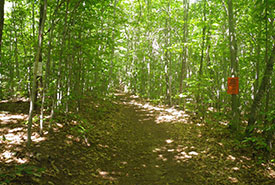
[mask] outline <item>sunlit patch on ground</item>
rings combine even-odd
[[[227,158],[227,160],[234,161],[236,160],[236,157],[235,157],[231,155],[230,154]]]
[[[20,97],[22,98],[18,98],[7,100],[1,100],[0,103],[7,103],[14,102],[12,103],[21,102],[29,102],[29,99],[28,98]]]
[[[27,121],[28,116],[25,114],[12,114],[8,112],[1,112],[0,115],[0,162],[7,163],[11,163],[13,162],[21,164],[28,162],[27,158],[17,156],[21,149],[24,147],[27,140],[27,129],[25,124],[23,123]],[[41,137],[38,133],[34,132],[33,132],[31,137],[34,144],[35,143],[40,142],[45,140],[45,137]]]
[[[17,123],[19,121],[25,120],[27,117],[27,115],[21,114],[14,114],[4,113],[0,113],[0,121],[1,125],[6,124],[13,123]]]
[[[175,141],[171,139],[167,139],[166,142],[168,144],[173,143]]]
[[[133,100],[128,103],[130,104],[135,105],[151,113],[153,113],[157,112],[158,114],[156,118],[155,117],[155,122],[158,124],[167,122],[172,123],[180,122],[185,123],[190,123],[188,119],[191,116],[184,111],[175,109],[176,108],[167,108],[164,106],[155,106],[148,103],[142,103],[135,101],[137,100]],[[126,101],[125,104],[127,104]]]
[[[197,149],[193,146],[190,147],[182,145],[177,145],[172,139],[168,139],[164,141],[166,142],[165,146],[153,149],[152,153],[157,153],[158,155],[157,160],[161,160],[165,162],[165,161],[169,160],[175,161],[178,163],[184,162],[200,154],[199,152],[195,151]],[[168,157],[166,156],[170,156],[170,159]],[[203,153],[202,151],[201,153]]]
[[[275,179],[275,170],[274,170],[270,168],[268,170],[268,174],[270,177]]]
[[[100,169],[97,170],[98,174],[98,175],[95,176],[98,177],[99,177],[106,180],[112,181],[116,181],[118,179],[114,177],[113,176],[117,175],[121,175],[121,173],[119,172],[110,172],[104,171]]]
[[[219,121],[219,124],[226,126],[230,123],[227,121]]]
[[[228,177],[229,180],[233,183],[238,183],[239,182],[237,178],[233,177]]]

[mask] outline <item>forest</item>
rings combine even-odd
[[[48,184],[52,185],[79,184],[120,184],[124,185],[139,184],[149,185],[216,184],[274,184],[275,178],[275,0],[0,0],[0,184]]]

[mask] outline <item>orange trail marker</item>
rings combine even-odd
[[[239,92],[239,78],[237,77],[229,77],[228,80],[228,86],[227,93],[230,94],[238,94]]]

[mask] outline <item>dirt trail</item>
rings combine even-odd
[[[193,173],[192,171],[192,167],[187,164],[181,163],[175,159],[176,148],[173,134],[171,134],[172,130],[170,129],[171,125],[161,123],[157,124],[155,120],[156,118],[155,112],[149,111],[136,105],[129,104],[135,100],[127,98],[121,99],[125,104],[121,114],[126,115],[126,119],[122,128],[117,132],[115,140],[116,140],[115,147],[118,149],[108,166],[106,166],[106,172],[113,172],[120,175],[112,177],[112,175],[109,177],[117,180],[114,181],[120,184],[194,184],[194,180],[192,178]],[[117,170],[119,166],[121,169]]]
[[[110,180],[109,183],[128,185],[164,185],[169,184],[173,185],[190,184],[273,184],[274,179],[270,178],[264,173],[263,169],[258,169],[255,163],[247,153],[242,154],[234,150],[230,134],[225,127],[217,127],[218,130],[212,130],[212,127],[191,118],[190,114],[170,108],[155,107],[145,102],[141,103],[137,97],[125,95],[120,95],[119,100],[121,107],[121,117],[116,117],[122,122],[122,126],[116,132],[112,138],[114,142],[110,147],[115,148],[110,159],[104,163],[103,167],[96,171],[104,179]],[[103,183],[99,180],[98,184]]]
[[[136,97],[125,94],[116,94],[116,100],[96,103],[88,99],[83,102],[83,107],[79,116],[82,121],[82,126],[75,120],[66,115],[55,122],[54,133],[46,133],[43,140],[35,143],[29,151],[24,146],[16,145],[15,149],[8,141],[2,142],[2,153],[10,152],[13,158],[28,161],[25,165],[31,165],[45,169],[41,175],[36,171],[26,174],[24,169],[9,184],[21,184],[82,185],[108,184],[129,185],[156,185],[233,184],[274,184],[275,176],[274,166],[262,166],[257,164],[258,161],[253,159],[253,154],[236,147],[232,135],[225,126],[215,121],[204,123],[197,119],[189,113],[171,108],[160,107],[154,106]],[[7,159],[2,158],[0,170],[11,169],[11,164],[18,165],[17,163],[6,164]],[[5,128],[3,134],[7,133],[14,123],[6,121]],[[24,131],[26,126],[19,124]],[[33,130],[37,131],[38,123]]]

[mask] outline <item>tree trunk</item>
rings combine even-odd
[[[14,70],[15,68],[13,63],[12,62],[9,66],[9,84],[8,82],[9,86],[9,92],[8,94],[7,92],[8,96],[12,96],[14,93]],[[13,43],[14,42],[10,42],[10,52],[11,50],[9,57],[10,55],[11,60],[13,57]],[[10,30],[10,39],[11,41],[13,40],[12,35],[12,30]]]
[[[15,70],[16,78],[19,78],[19,69],[18,54],[18,39],[16,25],[16,19],[15,21],[16,16],[14,15],[13,15],[14,19],[13,21],[14,31],[14,40],[15,38],[14,43],[15,47],[14,49],[15,65]],[[15,9],[16,7],[14,2],[12,5],[13,12],[11,13],[14,14]],[[18,87],[20,87],[20,84],[18,84]]]
[[[187,44],[188,36],[188,22],[189,4],[189,0],[183,0],[184,14],[184,26],[183,33],[184,31],[183,44],[182,61],[181,71],[180,80],[180,86],[179,93],[181,94],[183,91],[184,86],[185,86],[183,82],[186,77],[186,73],[187,69],[186,68],[187,58],[188,48]]]
[[[0,63],[1,61],[2,56],[1,53],[2,49],[1,51],[2,45],[2,36],[4,24],[4,6],[5,0],[1,0],[0,3]]]
[[[264,95],[270,88],[268,85],[273,72],[274,63],[275,59],[275,45],[273,45],[273,47],[271,55],[266,66],[263,78],[261,82],[261,84],[258,90],[252,105],[250,109],[249,119],[248,121],[248,125],[246,129],[246,133],[249,134],[252,132],[252,128],[256,121],[258,110],[262,99]]]
[[[43,87],[43,95],[42,100],[41,111],[40,122],[40,130],[42,124],[42,129],[43,131],[43,113],[42,106],[44,102],[43,103],[43,98],[45,98],[45,94],[47,91],[49,87],[49,84],[51,73],[50,74],[51,68],[51,57],[52,49],[53,31],[56,24],[55,23],[56,14],[61,6],[65,1],[62,1],[56,8],[51,18],[51,26],[48,32],[49,32],[47,57],[46,67],[44,81],[45,87]],[[49,127],[51,133],[52,131],[52,123],[54,115],[55,104],[56,100],[56,93],[54,93],[51,97],[52,101],[51,108],[50,120]],[[52,68],[54,69],[54,65]],[[57,3],[59,3],[59,0],[58,1]]]
[[[2,51],[1,53],[2,49],[1,51],[2,45],[2,37],[4,22],[4,4],[5,0],[1,0],[3,1],[0,1],[0,68],[1,70],[2,61]],[[0,77],[0,100],[1,100],[3,96],[2,87],[2,80]],[[1,72],[0,70],[0,75],[1,73]]]
[[[36,89],[37,78],[38,64],[40,56],[42,43],[42,38],[46,16],[47,8],[47,0],[44,0],[43,4],[41,0],[40,15],[39,28],[38,41],[38,45],[37,49],[34,63],[34,67],[32,83],[32,90],[30,100],[30,105],[28,123],[28,132],[27,145],[30,146],[31,142],[31,135],[32,121],[34,106],[35,95]]]
[[[202,31],[203,31],[202,35],[203,33],[202,41],[201,56],[200,62],[199,75],[202,76],[203,72],[203,65],[204,55],[205,43],[206,27],[205,25],[204,26]],[[206,21],[206,0],[204,0],[203,16],[203,20],[204,24],[207,22]]]
[[[168,11],[167,9],[168,14],[168,18],[166,18],[166,29],[165,38],[166,36],[165,45],[165,50],[167,50],[163,52],[165,52],[165,70],[166,88],[166,94],[168,102],[168,104],[171,106],[173,104],[172,101],[172,84],[171,67],[171,54],[168,48],[170,47],[170,42],[171,37],[170,28],[170,0],[169,1],[167,5]]]
[[[237,77],[238,71],[237,51],[237,44],[235,35],[235,31],[233,13],[233,7],[232,0],[228,0],[228,12],[229,30],[229,42],[230,50],[231,68],[231,76],[233,77]],[[239,129],[239,118],[238,97],[236,94],[232,94],[231,100],[232,118],[230,128],[234,131],[238,131]]]
[[[114,28],[116,25],[115,16],[116,18],[116,8],[118,1],[119,0],[115,0],[114,4],[113,17],[114,18],[112,28],[112,39],[111,44],[112,42],[111,47],[111,53],[110,66],[109,73],[108,86],[108,90],[113,84],[113,68],[114,66],[113,67],[114,63],[113,65],[114,58],[114,54],[115,46],[114,48],[115,41],[114,43],[115,35],[115,28]]]

